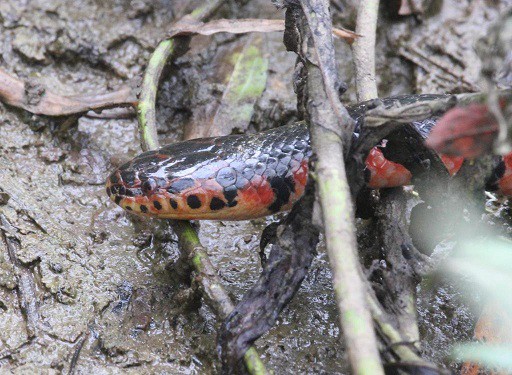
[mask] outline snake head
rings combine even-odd
[[[192,219],[200,217],[211,217],[215,208],[222,208],[228,204],[213,197],[214,193],[223,187],[218,185],[213,177],[216,170],[192,168],[189,164],[180,163],[184,157],[172,156],[162,150],[143,153],[114,171],[107,179],[106,186],[106,191],[111,200],[127,211],[145,216],[161,218],[184,219]],[[212,163],[207,163],[211,167]],[[209,205],[204,204],[208,201]]]
[[[142,154],[129,162],[124,164],[116,170],[107,178],[106,187],[107,194],[116,204],[129,211],[140,214],[154,216],[154,211],[161,211],[164,207],[163,199],[168,198],[167,186],[168,184],[167,179],[162,174],[161,162],[164,158],[155,151],[151,151]],[[165,159],[168,159],[168,155],[165,155]]]

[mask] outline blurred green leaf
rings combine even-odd
[[[468,297],[474,295],[475,287],[479,287],[484,295],[494,300],[498,303],[512,315],[512,243],[504,240],[484,240],[461,244],[459,249],[449,258],[444,266],[445,270],[453,274],[462,275],[467,281],[462,287]]]
[[[459,283],[462,275],[463,284],[461,288],[467,298],[474,297],[476,292],[499,309],[503,309],[504,315],[494,317],[501,325],[500,337],[490,337],[495,340],[504,340],[503,344],[477,343],[468,343],[454,347],[452,355],[456,360],[476,362],[490,369],[498,369],[512,372],[512,343],[508,340],[512,339],[512,332],[503,331],[509,328],[512,317],[512,242],[505,240],[483,240],[461,243],[458,249],[447,261],[443,268],[447,272],[453,275],[458,275],[457,279]]]
[[[453,354],[455,358],[465,361],[477,362],[491,369],[497,369],[512,372],[512,347],[509,347],[501,345],[496,345],[472,343],[473,344],[465,344],[455,347]]]

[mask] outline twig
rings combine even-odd
[[[225,319],[233,309],[234,306],[228,294],[221,286],[221,281],[216,270],[210,260],[204,248],[199,241],[197,234],[188,221],[169,221],[174,231],[179,238],[181,250],[187,255],[190,264],[192,264],[197,274],[196,280],[201,286],[205,298],[210,301],[209,303],[214,310],[221,319]]]
[[[367,296],[371,312],[381,338],[399,360],[398,365],[402,365],[406,363],[412,364],[415,370],[426,367],[436,374],[437,368],[433,365],[421,359],[414,347],[398,344],[406,340],[411,341],[418,340],[419,334],[417,324],[414,294],[419,275],[415,274],[412,265],[404,261],[402,246],[410,246],[412,251],[413,246],[407,231],[406,208],[406,198],[398,192],[393,196],[385,195],[379,212],[381,216],[380,227],[382,234],[382,243],[386,250],[386,258],[391,266],[384,276],[384,282],[391,279],[391,282],[400,281],[401,286],[392,288],[391,302],[399,312],[396,319],[401,330],[396,330],[369,286]],[[356,32],[363,35],[352,46],[355,67],[357,96],[359,101],[368,100],[378,98],[378,92],[375,74],[375,47],[379,0],[366,0],[359,3],[356,27]],[[426,118],[432,116],[436,111],[430,106],[423,106],[412,103],[407,109],[397,108],[396,112],[405,118],[420,115]],[[375,125],[379,122],[374,113],[373,124],[371,115],[365,118],[365,125]],[[449,106],[455,101],[447,98],[443,105]],[[388,122],[389,118],[384,114],[381,119],[385,119],[381,126]],[[387,111],[382,108],[377,108],[374,112]]]
[[[319,240],[319,232],[317,228],[311,225],[313,208],[315,200],[314,184],[308,183],[305,193],[300,202],[295,205],[289,215],[278,224],[268,241],[273,244],[270,255],[258,280],[244,296],[223,324],[220,331],[219,344],[223,366],[227,373],[240,367],[240,359],[251,343],[270,330],[276,322],[281,311],[295,295],[308,271],[316,252],[316,246]]]
[[[197,280],[202,290],[205,299],[210,305],[219,319],[224,320],[234,307],[227,293],[223,287],[215,269],[210,261],[204,248],[201,244],[197,234],[188,221],[169,221],[180,241],[182,250],[186,255],[197,274]],[[139,129],[141,136],[141,146],[143,150],[158,149],[159,145],[156,127],[156,112],[155,108],[157,89],[164,66],[175,50],[175,42],[172,38],[161,42],[152,55],[145,71],[138,108]],[[268,373],[255,348],[251,346],[244,355],[244,362],[248,371],[252,374],[262,375]],[[214,0],[193,11],[187,18],[198,20],[202,20],[211,16],[222,4],[224,0]]]
[[[343,159],[343,148],[342,139],[346,141],[352,138],[353,121],[334,93],[338,79],[336,70],[332,37],[328,31],[331,27],[331,20],[328,8],[330,2],[323,0],[302,0],[299,7],[288,2],[287,19],[291,26],[285,35],[285,45],[298,53],[303,65],[303,76],[306,75],[306,82],[304,87],[298,89],[299,95],[303,89],[303,103],[311,128],[312,147],[318,159],[315,167],[318,188],[322,210],[326,244],[333,273],[333,281],[340,313],[341,325],[347,345],[350,363],[354,374],[384,374],[379,355],[372,319],[366,304],[366,290],[357,256],[357,250],[350,189],[347,181]],[[347,149],[351,143],[346,142]]]
[[[85,334],[79,341],[77,344],[71,360],[68,375],[71,375],[75,374],[76,366],[78,362],[79,357],[86,340],[88,339],[89,335],[89,331],[85,333]]]
[[[354,233],[353,217],[350,190],[346,180],[344,165],[332,169],[332,160],[343,160],[343,150],[339,141],[325,130],[319,127],[312,127],[311,132],[313,149],[317,149],[318,161],[316,167],[318,177],[317,181],[325,229],[325,235],[326,245],[333,273],[333,282],[338,301],[338,307],[341,313],[341,323],[349,354],[352,369],[355,374],[383,374],[371,316],[367,309],[365,300],[366,290],[361,276],[360,267],[357,256],[357,246]]]
[[[180,246],[182,251],[187,255],[189,262],[193,267],[196,273],[196,282],[200,285],[204,298],[215,312],[219,320],[225,320],[235,307],[226,291],[223,287],[217,271],[211,262],[207,254],[205,249],[200,242],[196,232],[192,227],[188,221],[168,221],[180,240]],[[244,356],[244,362],[249,373],[257,375],[269,374],[254,347],[249,347]]]
[[[378,9],[379,5],[379,0],[365,0],[359,2],[356,25],[356,33],[362,36],[355,41],[352,45],[353,54],[353,58],[355,66],[357,95],[358,101],[363,101],[377,98],[378,94],[375,75],[375,51],[376,33]]]
[[[383,341],[387,343],[387,350],[391,351],[394,355],[400,359],[398,366],[402,364],[409,366],[415,367],[416,369],[420,368],[429,369],[426,373],[434,375],[437,374],[445,374],[446,372],[438,368],[434,365],[422,359],[416,352],[416,348],[403,340],[401,333],[399,332],[389,320],[387,315],[378,302],[376,296],[370,292],[368,295],[368,304],[377,325],[377,330]],[[414,372],[418,374],[423,372]]]
[[[151,56],[144,74],[140,96],[140,100],[137,107],[138,119],[141,142],[141,147],[143,151],[157,149],[159,146],[156,123],[156,108],[155,108],[158,85],[165,65],[175,49],[175,41],[171,39],[167,39],[159,44]]]
[[[176,50],[176,38],[169,38],[159,43],[149,60],[148,65],[144,74],[140,96],[140,100],[137,107],[140,137],[141,135],[141,146],[144,151],[158,148],[158,139],[156,123],[156,110],[155,108],[158,85],[165,65]],[[188,15],[184,17],[184,20],[197,21],[201,21],[212,16],[219,7],[223,4],[224,0],[213,0],[208,2],[204,5],[196,9]]]
[[[28,338],[34,338],[39,332],[39,319],[40,319],[36,294],[36,287],[33,273],[28,268],[23,266],[18,257],[17,253],[19,253],[21,245],[14,233],[14,229],[4,215],[0,213],[0,238],[4,243],[6,247],[9,261],[15,268],[17,275],[17,281],[16,290],[20,309],[26,322],[26,329]]]

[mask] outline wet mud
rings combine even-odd
[[[140,152],[136,119],[99,119],[92,116],[53,118],[38,116],[0,104],[0,372],[26,373],[125,374],[210,374],[218,370],[215,342],[218,325],[210,309],[191,298],[194,292],[174,265],[180,257],[176,239],[161,222],[134,217],[110,202],[104,190],[105,178],[117,165]],[[153,47],[165,36],[170,24],[202,2],[174,1],[31,1],[12,0],[0,2],[0,67],[26,82],[42,84],[61,94],[106,92],[126,85],[136,88]],[[477,69],[471,44],[509,2],[478,2],[445,0],[419,17],[392,17],[383,11],[378,42],[377,70],[381,96],[415,92],[458,92],[478,89]],[[280,316],[277,326],[255,343],[264,360],[278,374],[348,374],[348,368],[339,327],[327,256],[322,247],[297,295]],[[158,124],[162,143],[180,140],[187,125],[203,117],[219,103],[229,73],[229,55],[242,49],[248,37],[221,34],[211,37],[195,36],[190,51],[169,65],[159,91]],[[260,232],[275,217],[248,222],[201,222],[199,234],[230,293],[236,301],[249,289],[261,270],[258,257]],[[471,338],[475,316],[452,287],[442,284],[432,289],[422,285],[419,295],[420,328],[427,358],[450,367],[447,357],[453,342]],[[296,118],[296,100],[292,85],[295,55],[285,52],[280,33],[265,34],[263,45],[269,64],[266,90],[256,103],[248,131],[258,131],[291,122]],[[283,18],[267,0],[246,3],[235,2],[224,5],[218,17],[240,18],[259,17]],[[355,101],[350,48],[340,40],[336,42],[340,71],[349,88],[343,100]],[[333,4],[335,26],[353,27],[355,17],[352,4]]]

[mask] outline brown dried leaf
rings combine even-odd
[[[25,83],[18,79],[11,76],[0,68],[0,101],[12,106],[20,108],[37,115],[55,116],[59,116],[89,112],[91,110],[95,111],[107,108],[133,106],[135,100],[131,94],[131,89],[127,87],[122,88],[114,92],[96,95],[85,95],[63,96],[54,93],[43,86],[29,83]]]
[[[354,32],[344,28],[333,28],[332,31],[333,35],[346,41],[348,44],[352,44],[357,38],[361,36],[362,35],[357,34]]]
[[[258,19],[221,19],[212,21],[205,23],[186,17],[176,23],[171,29],[169,36],[170,38],[175,36],[184,35],[193,35],[197,34],[206,35],[210,35],[221,32],[227,32],[236,34],[254,32],[265,32],[284,31],[285,27],[284,20]],[[343,28],[333,28],[332,31],[334,35],[351,43],[360,35]]]

